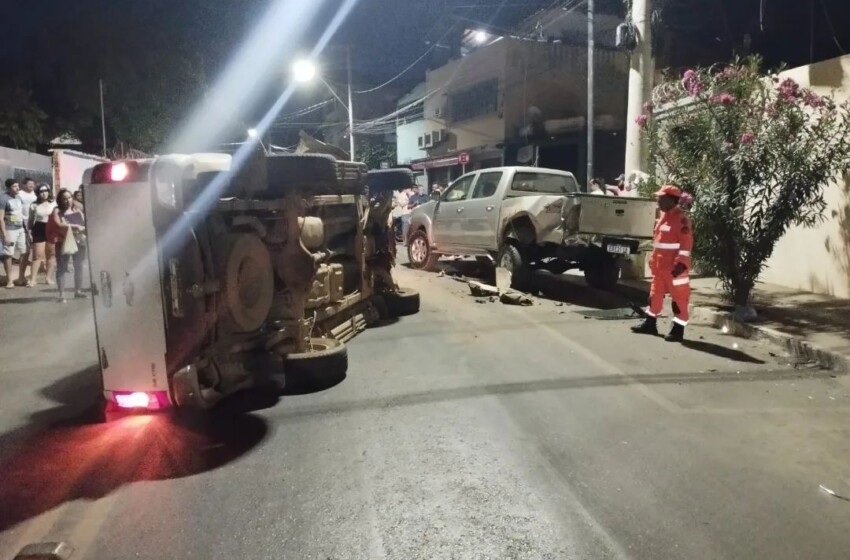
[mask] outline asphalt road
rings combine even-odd
[[[320,391],[268,399],[243,398],[230,403],[205,424],[182,425],[165,416],[135,417],[109,424],[88,424],[86,411],[98,389],[89,301],[54,304],[51,294],[21,288],[0,294],[0,508],[0,559],[10,558],[27,542],[66,541],[77,549],[73,559],[457,559],[499,558],[534,559],[826,559],[847,558],[850,547],[850,501],[826,493],[819,486],[850,496],[850,384],[841,374],[791,366],[777,349],[692,326],[686,347],[628,333],[629,321],[616,318],[624,300],[587,289],[573,279],[542,279],[563,304],[540,298],[530,308],[475,301],[465,285],[450,278],[400,268],[397,279],[422,293],[421,313],[364,333],[349,344],[350,368],[344,381]]]

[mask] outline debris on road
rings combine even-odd
[[[512,305],[529,306],[533,305],[533,300],[529,297],[524,294],[516,292],[508,292],[500,295],[500,300],[502,303]]]
[[[476,281],[469,281],[468,284],[472,295],[478,297],[495,296],[499,296],[499,290],[494,286],[489,285]]]
[[[843,496],[838,494],[832,490],[822,484],[819,485],[819,489],[826,494],[841,500],[850,502],[850,498]]]

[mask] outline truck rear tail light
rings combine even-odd
[[[96,184],[123,183],[137,181],[140,169],[138,162],[132,161],[116,161],[97,165],[92,171],[91,183]]]
[[[156,410],[169,407],[167,392],[163,391],[155,392],[113,392],[112,397],[114,402],[119,408],[126,409],[139,409]]]
[[[126,162],[119,162],[114,164],[113,164],[110,170],[110,179],[115,182],[120,182],[125,180],[129,175],[129,170],[128,166]]]

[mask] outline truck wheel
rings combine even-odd
[[[571,268],[570,264],[565,261],[557,259],[553,259],[548,262],[542,263],[541,268],[555,275],[560,275],[564,273]]]
[[[432,250],[427,235],[424,230],[417,230],[409,235],[408,244],[408,256],[410,265],[415,269],[434,271],[438,257]]]
[[[614,259],[608,258],[604,258],[585,269],[584,273],[586,282],[592,288],[604,290],[612,290],[616,288],[619,280],[620,270],[618,262]]]
[[[398,317],[412,315],[418,313],[420,308],[420,297],[419,293],[413,290],[401,288],[394,292],[386,292],[383,294],[386,305],[390,315]]]
[[[311,350],[301,353],[289,353],[284,358],[284,369],[288,382],[299,384],[315,383],[320,384],[327,380],[338,379],[345,375],[348,366],[347,349],[343,343],[329,338],[311,338],[310,343]]]
[[[264,244],[255,234],[231,234],[224,237],[223,266],[220,275],[223,297],[230,325],[236,332],[250,332],[259,329],[267,319],[272,305],[274,293],[274,276],[270,256]]]
[[[512,277],[511,286],[516,289],[524,292],[530,288],[532,279],[531,270],[525,262],[521,253],[516,246],[509,244],[505,244],[499,254],[497,261],[497,265],[512,272]]]

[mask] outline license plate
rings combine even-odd
[[[613,244],[609,244],[607,247],[607,252],[615,254],[622,254],[626,255],[630,254],[630,248],[629,246]]]

